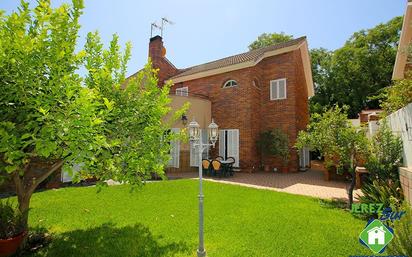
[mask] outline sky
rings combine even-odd
[[[166,56],[177,68],[183,68],[222,58],[247,51],[247,46],[262,33],[277,32],[284,32],[295,37],[306,36],[310,48],[322,47],[331,50],[341,47],[352,34],[357,31],[374,27],[380,23],[384,23],[396,16],[403,15],[406,7],[406,0],[250,0],[153,0],[146,1],[132,0],[85,0],[85,6],[84,13],[80,20],[81,26],[79,42],[79,48],[84,44],[86,34],[91,31],[99,30],[103,40],[107,45],[114,33],[118,34],[123,45],[130,40],[133,46],[132,54],[127,73],[131,75],[145,64],[147,60],[151,23],[157,21],[159,25],[161,18],[165,17],[174,22],[174,25],[165,25],[163,40],[167,52]],[[9,13],[17,9],[20,1],[16,0],[0,0],[0,8]],[[54,7],[69,0],[51,0]],[[35,6],[36,0],[29,0],[31,7]]]

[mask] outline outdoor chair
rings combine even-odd
[[[211,175],[211,164],[210,160],[206,159],[202,159],[202,167],[203,175]]]
[[[214,176],[219,175],[219,177],[222,177],[223,173],[224,172],[222,163],[218,160],[217,161],[216,159],[212,161],[211,164],[213,172],[213,174]]]
[[[230,161],[229,165],[228,163],[227,171],[231,177],[232,176],[233,176],[234,173],[233,166],[235,162],[235,158],[233,157],[229,157],[228,156],[227,161]]]
[[[221,156],[217,156],[215,159],[221,161],[225,159]]]

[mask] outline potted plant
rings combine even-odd
[[[259,134],[259,137],[256,143],[257,145],[257,147],[262,156],[261,161],[261,166],[265,172],[269,172],[270,171],[270,167],[268,163],[263,162],[263,157],[266,156],[271,156],[272,154],[272,150],[271,152],[272,147],[273,139],[272,131],[268,130],[269,131],[264,131]]]
[[[281,172],[283,173],[287,173],[288,171],[289,151],[289,139],[287,134],[285,133],[280,129],[276,129],[272,131],[273,135],[273,147],[274,151],[273,154],[281,158],[282,162]]]
[[[23,216],[21,212],[8,200],[2,200],[0,203],[0,257],[7,257],[13,255],[17,250],[25,238],[26,232],[23,220]]]
[[[283,163],[281,170],[283,172],[287,172],[288,168],[289,150],[289,144],[288,135],[278,128],[273,130],[268,130],[260,133],[259,138],[257,141],[257,145],[260,152],[263,156],[271,157],[272,156],[277,156],[282,159]],[[264,171],[270,171],[270,166],[266,163],[262,163],[263,168],[264,166]]]

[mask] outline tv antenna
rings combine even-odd
[[[171,21],[164,17],[162,17],[161,20],[161,30],[160,28],[161,32],[161,37],[163,37],[164,25],[168,23],[168,24],[172,25],[176,24],[172,21]]]
[[[153,37],[153,31],[154,29],[158,29],[161,30],[161,34],[163,34],[162,32],[163,28],[160,26],[155,23],[157,22],[153,22],[152,24],[151,22],[151,37]]]

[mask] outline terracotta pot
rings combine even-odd
[[[264,165],[264,171],[266,172],[270,172],[270,166],[268,165]]]
[[[27,232],[25,231],[16,236],[12,238],[6,239],[0,239],[0,257],[7,257],[13,255],[17,250],[21,244]]]
[[[288,169],[289,171],[288,166],[282,166],[281,168],[281,172],[284,173],[288,173]]]

